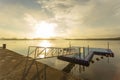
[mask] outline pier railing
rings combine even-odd
[[[39,59],[50,58],[60,56],[66,55],[79,54],[81,58],[82,57],[85,57],[87,55],[81,53],[85,53],[85,48],[83,47],[70,47],[66,48],[54,47],[45,47],[33,46],[29,46],[28,49],[28,56],[34,58],[35,59]]]
[[[89,48],[89,46],[87,47],[82,47],[74,46],[65,48],[61,47],[47,47],[33,46],[29,46],[28,48],[28,52],[27,56],[37,60],[40,59],[50,58],[55,57],[64,56],[68,56],[68,58],[71,54],[73,58],[74,58],[74,57],[79,59],[86,60],[87,58],[87,57],[91,56],[90,60],[92,57],[94,52],[100,53],[104,53],[109,52],[107,53],[111,53],[113,52],[109,50],[111,49],[97,48]]]
[[[94,54],[97,55],[107,56],[110,57],[114,57],[114,56],[113,52],[109,49],[109,47],[108,45],[108,49],[98,48],[89,48],[89,46],[87,47],[81,47],[73,46],[65,48],[57,47],[45,47],[33,46],[29,46],[28,48],[28,52],[27,57],[28,57],[26,61],[24,72],[23,71],[23,76],[22,80],[25,80],[25,78],[29,71],[33,63],[32,62],[30,66],[28,63],[29,58],[30,56],[33,60],[34,63],[35,60],[42,59],[50,58],[54,57],[58,57],[58,59],[70,62],[73,62],[67,65],[69,66],[66,66],[63,70],[63,71],[68,72],[72,71],[70,70],[76,65],[74,64],[79,64],[83,66],[83,71],[84,69],[85,71],[85,67],[84,66],[89,66],[90,61],[91,61]],[[45,73],[44,78],[43,80],[46,80],[46,72],[43,73]],[[79,66],[79,70],[81,70],[81,66]],[[100,60],[98,59],[96,58],[96,60]],[[72,58],[71,56],[72,54]],[[37,73],[39,73],[38,71]]]
[[[82,48],[80,47],[70,47],[66,48],[54,47],[45,47],[33,46],[29,46],[28,48],[28,52],[25,66],[23,74],[22,80],[26,80],[25,79],[28,74],[29,70],[30,70],[32,65],[33,65],[33,63],[29,64],[28,61],[29,61],[29,57],[31,57],[34,63],[35,59],[36,60],[49,58],[61,56],[67,55],[78,54],[79,53],[81,57],[81,52]],[[41,80],[47,80],[46,78],[47,74],[46,76],[46,71],[44,68],[44,78]],[[38,71],[37,74],[39,73]],[[71,76],[70,78],[72,78]]]

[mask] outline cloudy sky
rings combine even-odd
[[[54,37],[58,37],[77,38],[91,38],[96,37],[94,38],[105,37],[116,37],[120,36],[120,0],[0,0],[0,37],[11,38],[15,37],[18,38],[26,37],[29,38],[41,37],[43,38]]]

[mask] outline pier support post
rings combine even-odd
[[[3,44],[3,49],[6,49],[6,44]]]

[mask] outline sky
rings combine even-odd
[[[68,38],[99,38],[104,37],[102,38],[113,37],[120,37],[120,0],[0,0],[0,37],[3,38],[38,38],[50,38],[54,37],[59,38],[57,37]]]

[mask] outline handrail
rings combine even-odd
[[[42,58],[52,57],[56,56],[57,58],[57,56],[66,55],[70,55],[78,53],[80,54],[81,52],[80,51],[82,47],[69,47],[65,48],[61,47],[63,48],[57,47],[48,47],[34,46],[29,46],[28,51],[29,56],[35,59],[38,58],[39,58],[40,55],[44,57]],[[35,49],[32,49],[33,47]],[[47,49],[48,49],[48,50],[47,51]],[[31,51],[32,50],[32,53]],[[84,56],[85,56],[85,55],[84,54]],[[40,59],[41,59],[41,58],[40,57]]]

